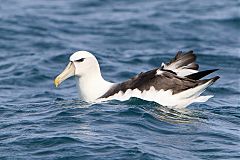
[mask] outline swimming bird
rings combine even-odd
[[[87,102],[101,102],[111,100],[117,100],[124,101],[134,97],[149,101],[153,101],[161,105],[173,108],[183,108],[194,102],[205,102],[214,95],[201,96],[208,86],[212,85],[220,77],[218,76],[208,79],[200,80],[207,75],[217,70],[217,69],[198,71],[199,66],[196,62],[196,55],[191,51],[184,53],[179,51],[171,61],[167,63],[162,63],[162,65],[149,71],[138,74],[130,79],[123,82],[117,83],[108,82],[102,77],[99,64],[95,56],[87,51],[77,51],[70,56],[70,61],[64,71],[55,78],[54,82],[56,87],[65,80],[72,76],[75,76],[80,99],[81,99]]]

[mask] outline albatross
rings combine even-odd
[[[158,67],[146,72],[142,72],[131,78],[123,82],[117,83],[107,82],[102,76],[99,64],[95,56],[87,51],[77,51],[71,55],[69,59],[70,61],[62,73],[57,76],[54,81],[56,88],[65,80],[74,75],[75,77],[80,99],[90,103],[97,103],[110,100],[114,100],[125,101],[133,97],[139,98],[148,101],[152,101],[164,106],[172,108],[183,108],[195,102],[205,102],[214,95],[209,95],[201,96],[202,93],[220,77],[218,76],[208,79],[201,79],[204,77],[218,69],[199,71],[199,66],[196,62],[196,55],[192,52],[194,51],[184,52],[179,51],[174,58],[167,63],[163,63]]]

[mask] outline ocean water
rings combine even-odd
[[[240,29],[240,2],[236,0],[203,0],[199,1],[183,0],[170,1],[166,0],[137,1],[125,0],[116,1],[112,0],[68,0],[41,0],[37,1],[29,0],[2,0],[0,6],[0,159],[45,159],[88,159],[92,160],[135,159],[153,160],[158,159],[168,160],[189,159],[240,159]],[[110,81],[119,82],[127,79],[142,71],[146,71],[170,60],[178,50],[186,51],[194,50],[198,57],[197,61],[200,65],[200,70],[219,68],[220,70],[213,74],[221,77],[215,84],[208,88],[205,94],[212,94],[216,96],[205,103],[192,104],[183,110],[173,110],[151,102],[134,99],[124,102],[113,101],[105,103],[91,105],[78,99],[74,78],[67,80],[58,88],[53,87],[53,79],[64,69],[70,55],[77,50],[87,50],[93,53],[99,60],[104,77]]]

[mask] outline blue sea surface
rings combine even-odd
[[[197,1],[189,0],[140,0],[136,1],[130,0],[68,0],[2,0],[0,6],[0,160],[17,159],[28,160],[37,159],[41,160],[54,159],[120,160],[127,159],[158,160],[156,159],[169,160],[189,159],[193,160],[204,159],[208,160],[217,159],[240,159],[240,0],[201,0]],[[91,52],[98,58],[104,78],[110,81],[117,82],[124,81],[142,71],[146,71],[158,66],[174,57],[176,52],[180,50],[185,51],[194,50],[201,70],[217,68],[221,69],[209,77],[218,75],[222,77],[204,93],[205,95],[214,94],[215,97],[204,103],[192,104],[183,110],[175,110],[164,107],[152,102],[148,102],[133,98],[125,102],[112,101],[100,104],[89,104],[78,99],[78,95],[74,78],[67,80],[58,88],[54,87],[53,80],[65,67],[71,54],[78,50],[86,50]]]

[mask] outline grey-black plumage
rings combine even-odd
[[[200,79],[219,69],[208,70],[202,71],[195,73],[182,77],[177,75],[171,68],[179,69],[180,68],[187,69],[198,70],[199,66],[196,62],[196,55],[191,51],[184,53],[179,51],[174,58],[168,63],[163,66],[154,69],[146,72],[142,72],[134,77],[124,82],[117,84],[112,87],[103,95],[99,98],[106,98],[112,96],[120,91],[124,93],[129,89],[133,90],[136,89],[140,90],[141,92],[146,91],[153,87],[157,90],[171,90],[173,94],[176,94],[203,84],[210,82],[209,85],[215,82],[220,77],[218,76],[208,79],[200,80]]]

